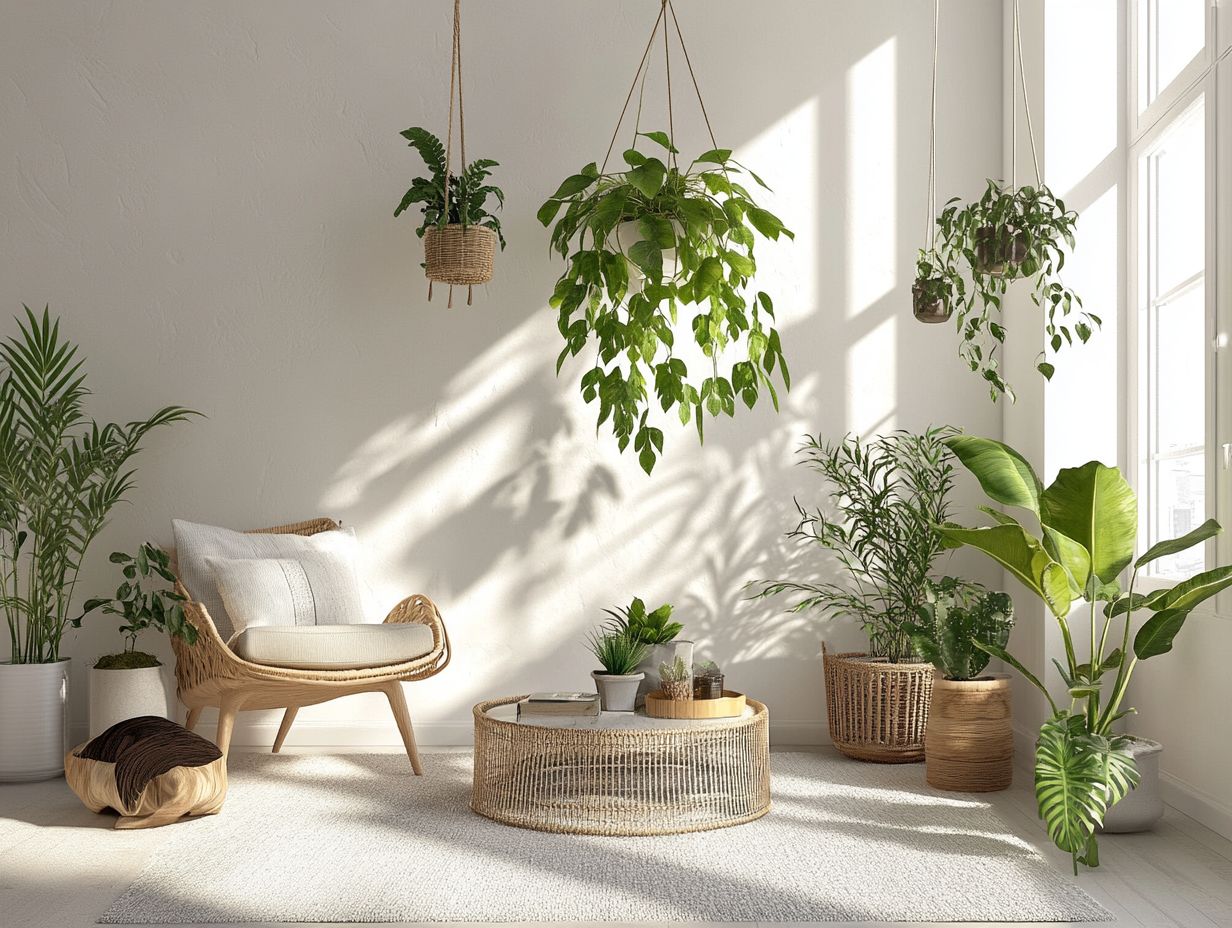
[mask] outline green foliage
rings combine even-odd
[[[810,511],[796,501],[801,520],[790,536],[806,545],[819,547],[839,561],[847,582],[757,581],[759,598],[786,592],[804,594],[790,609],[791,613],[817,608],[830,618],[849,616],[858,619],[868,634],[872,653],[895,662],[917,658],[907,627],[917,618],[917,609],[925,595],[930,569],[943,548],[942,538],[933,526],[948,521],[954,468],[944,441],[954,430],[938,426],[918,435],[899,431],[864,442],[853,435],[836,444],[809,437],[802,451],[804,461],[827,481],[829,504],[836,515],[833,519],[818,508]]]
[[[985,669],[990,659],[990,653],[976,646],[976,640],[1005,648],[1013,627],[1013,604],[1007,593],[987,590],[978,584],[946,576],[937,582],[929,582],[925,589],[925,598],[918,611],[919,622],[907,625],[906,629],[917,652],[923,659],[933,664],[950,680],[973,680]]]
[[[113,598],[94,598],[85,602],[82,614],[73,620],[73,626],[79,628],[85,615],[97,609],[124,619],[119,631],[126,637],[125,653],[134,653],[138,635],[147,628],[181,638],[191,645],[197,643],[197,629],[186,619],[182,604],[187,598],[173,589],[144,589],[142,584],[153,578],[174,586],[176,579],[170,568],[170,556],[158,546],[147,542],[142,544],[134,556],[123,552],[112,552],[110,562],[121,566],[123,578]]]
[[[917,279],[928,281],[929,292],[945,299],[953,308],[960,338],[959,357],[987,383],[994,402],[1002,393],[1014,398],[1011,386],[1004,380],[996,354],[1007,334],[1002,315],[1002,303],[1011,284],[1022,278],[1030,282],[1032,301],[1046,311],[1047,346],[1035,366],[1048,379],[1056,368],[1045,356],[1054,356],[1076,338],[1084,344],[1103,320],[1083,310],[1080,297],[1060,282],[1059,275],[1065,263],[1065,247],[1073,248],[1077,215],[1045,186],[1008,189],[990,180],[981,199],[961,206],[957,198],[949,201],[936,220],[935,248],[921,251],[917,260]]]
[[[537,213],[543,226],[553,225],[550,247],[568,262],[551,297],[564,343],[556,369],[594,343],[595,363],[581,378],[580,389],[586,403],[599,402],[597,429],[608,421],[622,453],[632,440],[642,468],[650,474],[663,448],[663,431],[651,422],[651,389],[663,414],[674,410],[683,425],[692,420],[702,439],[704,414],[734,416],[737,399],[752,409],[764,388],[778,409],[774,375],[789,389],[790,379],[769,294],[748,292],[755,269],[755,238],[795,237],[775,215],[757,205],[742,181],[746,175],[763,188],[762,179],[732,159],[730,149],[715,149],[701,154],[682,172],[668,138],[663,132],[639,133],[667,149],[662,159],[631,149],[625,152],[626,171],[602,174],[593,162],[565,180]],[[680,307],[695,307],[687,330],[708,361],[706,375],[699,380],[675,352]],[[719,364],[730,347],[739,356],[726,371]]]
[[[682,623],[669,621],[674,608],[669,604],[664,604],[649,612],[641,598],[634,598],[630,606],[604,610],[611,618],[610,625],[615,631],[627,634],[633,639],[650,645],[665,644],[675,639],[683,629]]]
[[[491,159],[479,159],[464,167],[459,175],[448,171],[445,147],[435,135],[422,128],[414,127],[400,133],[420,154],[431,173],[431,177],[416,177],[394,212],[396,218],[413,205],[421,204],[423,220],[416,233],[421,237],[430,226],[443,227],[448,224],[477,225],[491,229],[497,234],[502,250],[506,244],[499,219],[487,208],[488,196],[495,197],[499,209],[505,203],[502,190],[487,183],[492,168],[500,165]],[[446,176],[449,184],[448,212],[445,203]]]
[[[649,653],[650,645],[635,639],[626,633],[613,631],[601,632],[592,632],[589,642],[590,649],[605,673],[615,675],[623,675],[632,674]]]
[[[659,675],[662,682],[667,683],[679,683],[688,680],[690,676],[690,669],[681,656],[676,656],[674,660],[661,662],[659,668]]]
[[[58,320],[53,321],[46,308],[41,318],[25,307],[25,321],[18,319],[19,333],[0,342],[0,606],[8,623],[14,664],[59,661],[62,636],[70,622],[70,601],[85,552],[105,524],[111,508],[132,489],[134,472],[128,465],[150,430],[199,414],[177,406],[164,407],[145,420],[102,424],[85,418],[83,403],[88,393],[77,347],[61,338]]]
[[[937,527],[948,542],[973,546],[1006,567],[1046,604],[1058,623],[1065,650],[1066,664],[1054,660],[1067,691],[1057,700],[1030,671],[995,642],[976,641],[981,648],[1016,667],[1048,700],[1054,716],[1043,727],[1037,747],[1037,801],[1055,842],[1074,855],[1074,864],[1098,865],[1098,851],[1094,831],[1108,808],[1125,795],[1138,778],[1124,739],[1113,735],[1112,724],[1134,710],[1120,708],[1137,663],[1168,652],[1192,609],[1232,585],[1232,567],[1218,567],[1145,596],[1134,591],[1140,569],[1156,559],[1183,551],[1220,533],[1220,525],[1212,519],[1183,536],[1156,544],[1135,561],[1133,555],[1137,532],[1137,498],[1118,470],[1093,461],[1077,468],[1062,469],[1053,483],[1045,488],[1023,456],[999,441],[958,435],[946,443],[993,501],[1027,510],[1039,524],[1038,535],[1008,515],[988,510],[998,525],[972,529],[946,524]],[[1069,613],[1075,600],[1087,604],[1089,615],[1089,646],[1085,660],[1080,660]],[[1150,614],[1131,643],[1132,615],[1142,610]],[[1108,651],[1116,619],[1121,618],[1120,646]],[[1133,562],[1128,587],[1122,591],[1118,578]]]

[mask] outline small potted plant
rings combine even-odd
[[[491,281],[497,241],[503,251],[505,244],[499,218],[487,207],[490,195],[503,207],[503,191],[487,182],[496,161],[482,158],[463,166],[460,174],[450,173],[445,146],[435,134],[415,126],[400,133],[421,156],[431,173],[431,177],[416,177],[394,212],[396,218],[413,205],[421,204],[422,221],[416,233],[424,240],[425,259],[423,266],[430,282],[428,295],[431,300],[433,281],[450,285],[450,307],[454,284],[468,286],[468,305],[471,301],[470,287]]]
[[[1013,627],[1013,603],[1006,593],[987,590],[973,582],[947,577],[927,586],[917,623],[906,626],[917,652],[935,667],[931,705],[925,739],[926,779],[935,788],[968,792],[986,792],[1009,788],[1012,780],[1013,754],[1010,679],[1009,674],[985,672],[991,656],[976,641],[1004,648]]]
[[[712,660],[706,660],[694,666],[694,698],[699,700],[722,698],[724,690],[724,676],[719,666]]]
[[[153,655],[136,649],[139,633],[150,628],[182,639],[191,646],[197,640],[197,630],[185,617],[182,605],[186,597],[172,589],[146,589],[142,586],[152,579],[174,585],[176,578],[170,568],[170,556],[155,544],[143,543],[134,555],[118,551],[110,555],[111,563],[120,565],[123,577],[114,597],[90,599],[85,603],[82,616],[72,622],[78,628],[85,614],[97,609],[123,620],[119,630],[125,639],[124,651],[99,657],[90,670],[89,735],[93,738],[117,722],[146,715],[170,718],[174,703],[161,669],[163,664]]]
[[[941,254],[931,250],[921,250],[917,258],[916,277],[912,287],[914,317],[921,322],[935,324],[947,322],[953,314],[954,305],[965,297],[966,289],[964,280],[954,267],[946,262]]]
[[[569,358],[587,352],[596,359],[580,380],[584,401],[599,403],[598,426],[609,423],[622,453],[631,442],[643,469],[650,474],[663,447],[663,433],[651,416],[674,412],[683,426],[693,422],[701,439],[705,416],[734,415],[738,401],[752,408],[764,392],[778,408],[777,380],[789,390],[790,380],[769,294],[751,289],[756,266],[753,247],[758,237],[772,240],[794,237],[778,217],[757,204],[746,184],[766,187],[757,175],[734,160],[730,149],[711,148],[680,169],[677,150],[666,132],[637,133],[660,147],[650,154],[631,148],[623,153],[625,169],[605,174],[592,162],[564,180],[537,213],[542,225],[552,227],[551,247],[567,263],[550,300],[564,344],[557,360],[557,373]],[[676,344],[692,341],[705,357],[701,376],[691,373]],[[641,280],[630,285],[630,267]]]
[[[666,699],[675,701],[692,700],[693,696],[692,670],[679,655],[671,662],[662,662],[659,667],[660,690]]]
[[[677,638],[683,629],[682,623],[671,621],[673,605],[665,603],[650,611],[641,598],[635,597],[629,606],[604,610],[610,618],[609,627],[649,646],[647,653],[636,669],[646,675],[638,691],[638,706],[643,702],[647,693],[659,689],[658,668],[665,663],[670,664],[679,659],[687,666],[692,667],[694,642]]]
[[[593,632],[590,639],[590,649],[602,668],[592,672],[600,699],[601,709],[605,711],[631,712],[635,709],[639,685],[646,675],[636,669],[649,652],[650,646],[621,631],[604,630]]]
[[[790,579],[755,582],[758,597],[797,592],[803,597],[789,608],[794,613],[815,609],[828,618],[858,618],[869,638],[868,652],[831,653],[822,642],[829,734],[838,750],[856,759],[892,763],[924,760],[924,741],[933,681],[933,668],[919,660],[907,629],[924,599],[932,565],[944,548],[935,526],[948,520],[955,469],[943,440],[954,431],[942,426],[917,435],[900,430],[865,442],[854,435],[834,444],[810,436],[802,452],[805,462],[826,480],[829,506],[809,510],[796,501],[802,519],[789,536],[820,551],[826,560],[836,559],[840,568],[839,580]],[[823,576],[833,575],[827,563]]]

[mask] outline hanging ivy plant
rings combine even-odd
[[[1002,375],[996,353],[1006,336],[1001,303],[1012,282],[1021,279],[1030,281],[1032,301],[1046,311],[1047,344],[1035,365],[1044,378],[1051,378],[1056,367],[1049,359],[1076,340],[1084,344],[1103,320],[1083,310],[1081,298],[1059,280],[1065,261],[1065,247],[1073,249],[1077,216],[1044,185],[1005,188],[990,180],[980,200],[961,206],[958,197],[949,201],[936,220],[937,238],[933,248],[919,252],[916,287],[956,309],[956,324],[960,337],[959,356],[988,383],[994,402],[1000,394],[1015,395]]]
[[[776,375],[787,390],[791,380],[776,328],[772,298],[763,291],[750,292],[756,238],[795,238],[778,217],[758,205],[741,181],[746,177],[768,190],[760,177],[733,159],[730,149],[711,148],[680,171],[676,149],[665,132],[637,133],[663,147],[666,157],[652,157],[632,148],[623,153],[627,170],[602,174],[593,162],[566,179],[538,212],[539,221],[552,228],[551,247],[568,262],[551,298],[564,344],[556,369],[594,343],[595,363],[581,378],[580,388],[586,403],[599,402],[597,427],[609,422],[622,453],[631,441],[644,470],[650,474],[663,447],[663,432],[651,421],[651,390],[664,414],[675,409],[682,425],[694,421],[700,441],[704,437],[703,416],[734,415],[737,397],[752,409],[764,388],[777,411]],[[678,314],[692,311],[687,331],[709,362],[703,377],[692,374],[676,350]],[[737,358],[729,367],[720,364],[729,352]]]

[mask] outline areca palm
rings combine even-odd
[[[9,629],[14,664],[59,661],[62,636],[72,617],[69,611],[75,583],[88,547],[106,523],[109,512],[132,488],[134,471],[129,465],[149,430],[198,414],[179,406],[164,407],[145,420],[102,424],[86,418],[83,405],[88,392],[77,346],[62,339],[59,325],[46,308],[40,317],[25,306],[25,319],[18,319],[19,333],[0,342],[0,605]]]

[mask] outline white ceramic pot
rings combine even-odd
[[[118,722],[142,716],[154,716],[170,719],[174,704],[164,671],[164,666],[128,669],[90,669],[89,737],[93,738]]]
[[[635,243],[643,239],[639,221],[627,221],[618,224],[613,234],[623,253],[627,255],[629,249]],[[676,260],[676,248],[662,249],[662,258],[665,276],[671,276],[674,272]],[[626,260],[631,287],[639,288],[646,277],[642,270],[630,260]],[[677,238],[683,233],[679,223],[672,219],[672,224]]]
[[[631,712],[635,709],[638,687],[645,675],[641,673],[622,675],[607,674],[600,671],[592,671],[592,677],[595,681],[601,704],[601,711]]]
[[[1148,739],[1134,738],[1128,747],[1140,774],[1140,783],[1128,795],[1109,809],[1099,830],[1104,833],[1132,833],[1150,830],[1164,813],[1164,806],[1159,787],[1159,758],[1163,748],[1161,743]]]
[[[639,707],[644,704],[646,693],[657,691],[660,687],[659,667],[663,663],[672,663],[677,657],[681,658],[689,672],[690,688],[691,690],[694,642],[677,639],[670,642],[652,646],[647,657],[635,669],[644,674],[644,679],[639,687],[637,701]]]
[[[20,664],[0,663],[0,783],[49,779],[63,774],[63,758],[68,749],[68,721],[69,659],[52,663]]]

